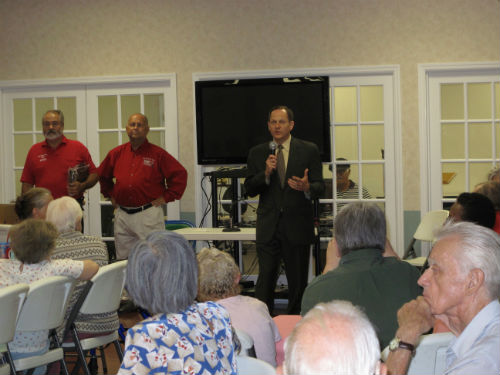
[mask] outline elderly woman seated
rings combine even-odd
[[[45,188],[37,187],[29,190],[25,193],[17,197],[15,204],[15,211],[19,219],[22,220],[29,218],[45,219],[48,203],[53,200],[53,198],[50,191]]]
[[[67,259],[61,260],[51,260],[50,256],[54,248],[58,233],[54,225],[46,221],[38,219],[28,219],[10,229],[11,247],[16,259],[0,259],[0,288],[20,283],[28,283],[52,276],[67,276],[82,280],[89,280],[97,271],[99,267],[96,263],[90,260],[80,261],[75,261]],[[32,332],[25,332],[21,335],[17,334],[9,346],[14,359],[25,357],[35,354],[44,354],[49,348],[48,331],[34,331]],[[36,369],[35,374],[45,374],[45,366]]]
[[[106,245],[102,240],[96,237],[85,235],[81,233],[81,222],[83,214],[80,204],[73,198],[68,196],[64,196],[50,202],[47,209],[46,220],[52,222],[59,232],[59,236],[56,241],[56,245],[51,257],[53,259],[94,260],[100,267],[108,264],[108,254]],[[100,335],[106,334],[119,328],[119,322],[117,312],[112,313],[95,315],[91,314],[84,315],[80,313],[75,320],[75,324],[81,338],[85,338]],[[85,283],[81,282],[76,285],[68,304],[65,322],[68,317],[70,312],[80,295]],[[62,334],[65,324],[58,329],[59,337]]]
[[[119,371],[119,375],[156,373],[167,374],[236,374],[235,351],[232,341],[233,337],[229,315],[225,309],[213,302],[196,303],[198,269],[194,252],[185,238],[175,232],[159,231],[148,235],[145,240],[138,241],[131,251],[128,259],[126,288],[134,303],[148,310],[153,316],[139,323],[128,330],[125,345],[125,355]]]
[[[198,301],[215,301],[226,308],[230,315],[233,326],[247,333],[252,337],[257,357],[276,367],[276,344],[281,338],[277,327],[269,314],[266,304],[255,298],[247,296],[239,295],[240,291],[239,283],[241,275],[239,269],[230,255],[215,248],[205,248],[197,255],[199,266],[199,279]]]

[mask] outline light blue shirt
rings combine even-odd
[[[497,375],[500,374],[500,304],[496,299],[482,309],[473,319],[459,336],[451,341],[446,353],[446,367],[445,374],[472,374],[476,375],[491,374]]]

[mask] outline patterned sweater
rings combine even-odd
[[[56,247],[52,254],[51,259],[93,260],[101,267],[108,264],[108,252],[105,244],[101,239],[91,236],[84,235],[78,231],[61,233],[56,243]],[[79,314],[75,322],[78,332],[91,334],[107,332],[117,330],[119,326],[119,322],[117,312],[103,314]],[[64,322],[62,326],[58,328],[58,335],[62,338],[67,319],[86,282],[78,282],[76,285],[69,302]]]

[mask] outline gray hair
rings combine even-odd
[[[498,178],[500,175],[500,167],[496,167],[491,170],[488,175],[488,181],[490,181],[494,179],[494,178]]]
[[[78,222],[80,222],[83,216],[83,212],[79,203],[73,198],[68,196],[64,196],[50,202],[47,209],[46,219],[54,224],[60,233],[74,231]]]
[[[43,219],[38,219],[28,218],[20,223],[11,227],[9,232],[11,248],[17,260],[23,263],[30,264],[36,264],[48,259],[55,246],[57,237],[59,233],[53,224]]]
[[[369,375],[378,373],[380,369],[380,352],[379,343],[374,329],[364,313],[350,302],[337,300],[327,303],[320,303],[310,310],[296,326],[285,343],[285,350],[284,373],[289,374],[313,375],[318,374],[346,374]]]
[[[459,237],[460,245],[455,248],[456,256],[459,260],[463,274],[466,274],[476,268],[482,270],[484,277],[485,286],[492,300],[500,297],[500,236],[490,229],[470,222],[448,222],[436,232],[436,241],[451,237]]]
[[[490,200],[493,204],[495,210],[500,210],[500,183],[498,182],[493,181],[489,181],[479,185],[474,191],[478,193],[484,195],[490,199]]]
[[[386,237],[386,221],[384,212],[375,203],[361,202],[355,202],[344,206],[336,216],[334,226],[335,238],[342,255],[345,255],[351,251],[366,248],[375,248],[383,251],[385,247]]]
[[[198,301],[214,301],[232,296],[238,295],[240,291],[239,287],[235,282],[240,272],[232,256],[215,248],[203,248],[197,255],[199,269],[198,286]]]
[[[33,217],[33,208],[41,209],[51,201],[52,197],[51,193],[48,189],[40,187],[34,187],[23,194],[17,197],[15,204],[15,210],[18,217],[22,220]]]
[[[50,113],[56,114],[59,116],[59,120],[62,125],[64,125],[64,116],[63,112],[59,109],[49,109],[51,110],[47,110],[42,117],[42,123],[45,116]]]
[[[197,292],[198,269],[195,254],[193,249],[182,235],[168,231],[157,231],[149,234],[145,240],[138,241],[132,249],[128,258],[126,287],[130,296],[136,304],[146,309],[151,313],[178,313],[184,310],[194,302]]]

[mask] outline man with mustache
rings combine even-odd
[[[57,109],[47,110],[42,119],[42,128],[45,141],[36,144],[31,147],[28,153],[21,178],[23,194],[35,186],[47,188],[51,192],[54,199],[68,195],[74,198],[83,206],[83,193],[97,183],[98,179],[97,170],[86,147],[78,141],[66,138],[63,133],[64,127],[64,116],[62,111]]]
[[[423,296],[407,303],[398,312],[398,320],[399,326],[394,339],[389,345],[391,352],[386,363],[390,374],[405,374],[420,336],[432,328],[435,318],[441,319],[456,337],[450,343],[446,352],[446,366],[444,374],[500,374],[500,304],[498,300],[500,296],[500,237],[490,229],[468,222],[451,223],[446,224],[436,235],[436,242],[429,256],[429,267],[420,278],[418,282],[424,288]]]

